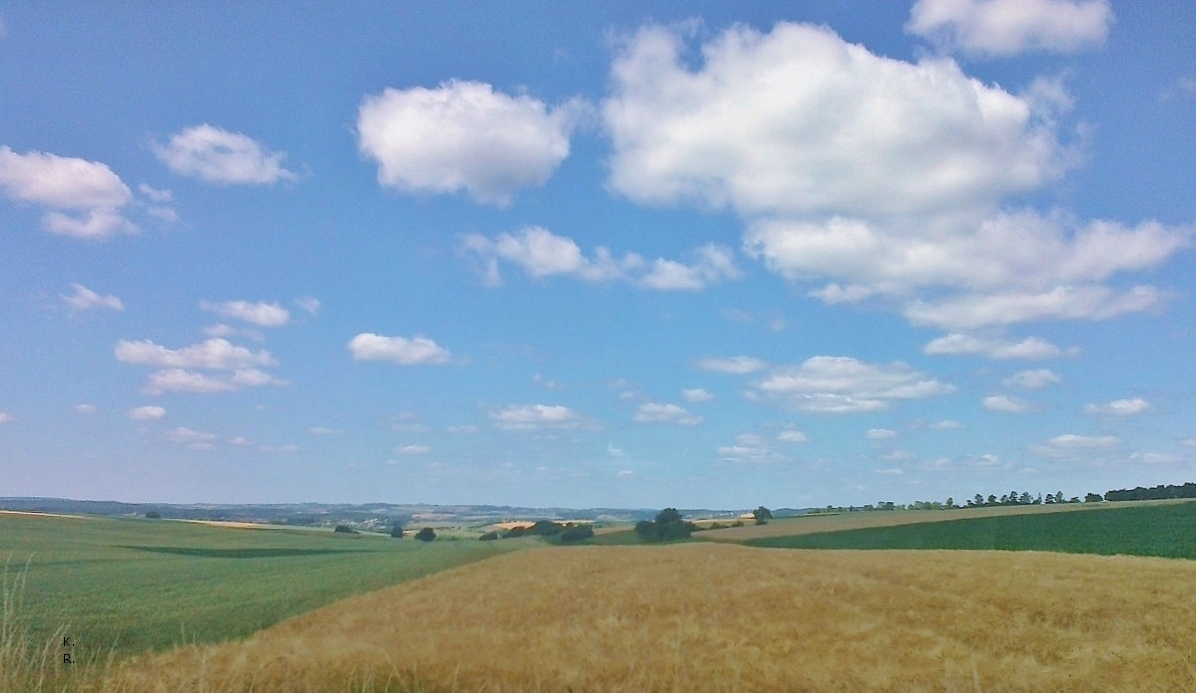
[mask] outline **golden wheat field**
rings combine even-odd
[[[381,690],[387,682],[425,681],[431,691],[1196,691],[1196,563],[1165,559],[998,552],[868,552],[773,550],[704,543],[658,547],[577,547],[521,551],[442,573],[409,584],[346,600],[267,629],[241,643],[189,648],[130,661],[107,682],[113,690],[150,691],[344,690],[347,681]]]

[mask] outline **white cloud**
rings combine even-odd
[[[1057,385],[1063,381],[1060,377],[1049,369],[1021,370],[1001,382],[1008,387],[1014,387],[1025,390],[1040,390],[1053,385]]]
[[[1051,439],[1042,445],[1035,447],[1035,451],[1048,453],[1069,453],[1079,451],[1087,451],[1112,448],[1119,443],[1119,439],[1113,436],[1087,436],[1072,434],[1064,434]]]
[[[1030,405],[1024,401],[1005,395],[994,395],[986,397],[982,400],[982,404],[987,410],[1006,413],[1025,413],[1031,411]]]
[[[219,337],[219,338],[231,336],[238,333],[238,331],[230,326],[222,323],[220,323],[203,328],[204,334],[210,337]]]
[[[440,364],[448,362],[451,357],[450,352],[436,344],[433,340],[421,335],[417,335],[409,339],[401,337],[388,337],[370,333],[362,333],[357,335],[349,342],[348,347],[356,360],[388,361],[401,365]]]
[[[177,350],[168,349],[149,340],[133,341],[120,340],[114,350],[115,356],[120,362],[161,368],[184,369],[199,368],[215,370],[233,370],[273,366],[277,363],[269,352],[262,350],[255,353],[244,347],[234,345],[222,338],[213,338],[197,344]]]
[[[277,303],[253,302],[239,300],[216,304],[202,300],[199,305],[202,310],[215,313],[221,316],[240,320],[264,327],[276,327],[286,325],[290,320],[290,313]]]
[[[720,460],[747,463],[765,463],[782,461],[788,458],[774,449],[759,435],[747,433],[736,436],[735,445],[718,447],[716,452]]]
[[[171,190],[167,189],[157,189],[142,182],[138,187],[139,191],[152,202],[163,203],[171,202],[173,199],[173,194]]]
[[[412,445],[401,446],[394,449],[395,454],[411,456],[414,455],[422,455],[431,452],[431,448],[426,445],[411,444]]]
[[[702,388],[696,388],[694,389],[686,389],[682,390],[682,395],[685,400],[691,402],[704,402],[714,400],[714,395]]]
[[[917,0],[911,11],[911,17],[906,26],[907,32],[927,38],[944,50],[976,57],[1005,57],[1033,51],[1071,53],[1103,46],[1114,18],[1109,0]]]
[[[613,443],[608,443],[607,452],[613,457],[625,457],[625,452],[623,449],[614,447]]]
[[[621,470],[616,473],[616,478],[623,479],[627,479],[634,478],[637,476],[635,472],[631,470]]]
[[[897,304],[912,322],[964,330],[1033,320],[1104,319],[1157,306],[1163,294],[1152,287],[1114,289],[1104,283],[1117,274],[1156,267],[1189,242],[1193,230],[1146,222],[1133,227],[1109,221],[1081,221],[1065,213],[1004,208],[1008,200],[1051,184],[1082,159],[1083,133],[1060,137],[1060,118],[1072,101],[1058,80],[1040,80],[1019,96],[967,76],[953,60],[929,57],[914,64],[875,55],[824,28],[780,22],[766,34],[738,24],[703,44],[699,59],[691,61],[681,32],[650,25],[626,40],[613,66],[612,94],[603,104],[603,115],[614,144],[609,187],[637,202],[735,209],[747,222],[742,251],[792,282],[824,282],[812,294],[832,304],[876,297]]]
[[[897,432],[889,429],[870,429],[865,433],[865,437],[869,440],[883,440],[897,437]]]
[[[929,425],[929,428],[933,430],[958,430],[964,427],[960,422],[952,420],[941,420],[943,421],[936,422]]]
[[[580,425],[580,417],[576,412],[566,406],[537,404],[535,405],[511,405],[490,414],[490,418],[497,427],[506,430],[534,430],[544,428],[571,428]]]
[[[649,290],[698,290],[723,279],[735,279],[743,276],[733,262],[733,251],[710,243],[695,250],[696,262],[689,264],[659,258],[649,264],[637,253],[628,253],[620,259],[614,257],[608,248],[601,246],[596,248],[592,257],[586,257],[579,246],[570,238],[556,235],[543,227],[525,227],[514,234],[503,233],[493,239],[477,234],[470,234],[463,239],[462,250],[477,256],[482,261],[485,282],[492,287],[502,283],[498,262],[502,260],[519,266],[527,274],[536,278],[563,276],[583,281],[596,282],[623,281]]]
[[[309,434],[316,436],[337,436],[344,435],[345,431],[340,429],[316,426],[309,429]]]
[[[1115,400],[1105,405],[1088,404],[1084,408],[1084,413],[1091,414],[1117,416],[1132,416],[1149,411],[1153,407],[1144,399],[1136,397],[1135,398]]]
[[[98,412],[98,408],[94,405],[88,404],[78,404],[73,408],[76,412],[82,415],[92,415]]]
[[[490,83],[450,80],[433,89],[418,87],[403,90],[388,88],[380,94],[365,96],[359,109],[357,128],[359,151],[378,162],[378,184],[408,193],[454,193],[465,190],[476,202],[506,207],[520,189],[542,186],[570,152],[570,135],[585,107],[576,100],[555,108],[525,94],[513,96],[494,91]]]
[[[176,173],[220,184],[272,184],[280,180],[295,180],[297,175],[281,166],[285,153],[269,151],[249,136],[220,129],[207,124],[203,124],[174,133],[165,145],[155,143],[152,150],[160,160]]]
[[[0,148],[0,191],[12,199],[51,208],[43,214],[42,227],[53,233],[89,240],[105,240],[120,232],[131,233],[136,231],[136,226],[122,215],[122,211],[133,199],[131,190],[106,164],[34,151],[21,156],[5,146]]]
[[[756,358],[745,356],[737,356],[726,358],[703,358],[698,360],[695,365],[702,370],[733,374],[746,374],[762,370],[769,365],[764,361]]]
[[[124,307],[120,299],[112,295],[103,296],[79,284],[74,283],[70,284],[74,290],[74,294],[69,296],[61,296],[62,300],[75,312],[81,312],[89,310],[104,310],[123,311]]]
[[[929,355],[980,355],[995,359],[1016,359],[1039,360],[1074,353],[1075,350],[1064,351],[1055,345],[1040,339],[1031,337],[1014,343],[1003,339],[957,333],[953,333],[933,340],[924,347],[923,352]]]
[[[565,388],[561,383],[552,379],[543,377],[537,372],[532,379],[532,383],[549,390],[557,390]]]
[[[1170,87],[1162,92],[1158,98],[1159,101],[1165,103],[1177,98],[1190,98],[1196,96],[1196,78],[1189,76],[1182,76]]]
[[[149,378],[143,392],[156,395],[171,392],[186,392],[204,394],[235,391],[247,387],[255,387],[267,385],[287,385],[286,381],[277,379],[267,373],[254,369],[237,370],[230,376],[211,376],[196,372],[177,368],[156,371]]]
[[[777,438],[780,441],[784,442],[801,443],[808,442],[808,437],[804,432],[793,430],[785,430],[780,433]]]
[[[818,356],[808,359],[799,366],[774,367],[763,380],[752,384],[752,389],[747,394],[750,399],[775,402],[793,410],[826,413],[850,413],[885,410],[898,400],[915,399],[952,393],[956,388],[915,370],[900,362],[883,365],[868,364],[849,357]]]
[[[219,437],[214,434],[198,431],[185,427],[180,426],[163,434],[163,437],[170,442],[181,444],[197,449],[210,449]]]
[[[646,403],[640,405],[634,416],[635,421],[643,423],[669,423],[688,426],[695,425],[702,421],[703,417],[692,414],[683,408],[674,404]]]
[[[0,411],[0,425],[7,424],[15,421],[15,417],[9,412]]]
[[[142,406],[131,409],[128,414],[129,419],[143,421],[160,420],[166,417],[166,409],[160,406]]]
[[[317,315],[321,306],[321,302],[317,299],[313,297],[303,297],[305,298],[296,299],[295,304],[298,307],[311,315]]]

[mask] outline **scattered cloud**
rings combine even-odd
[[[79,404],[74,406],[74,410],[78,413],[87,416],[96,414],[99,410],[95,405],[87,404]]]
[[[165,145],[154,143],[152,148],[156,156],[175,173],[200,179],[211,183],[235,185],[252,185],[273,184],[281,180],[297,180],[297,175],[282,166],[286,153],[270,151],[248,136],[203,124],[180,131],[171,136]]]
[[[715,358],[711,357],[699,359],[695,364],[697,368],[701,370],[732,374],[747,374],[765,369],[769,365],[764,361],[756,358],[745,356],[737,356],[725,358]]]
[[[929,429],[942,431],[947,430],[958,430],[963,428],[963,424],[954,420],[943,420],[929,424]]]
[[[557,390],[565,388],[562,384],[555,380],[543,377],[537,372],[532,379],[532,383],[549,390]]]
[[[608,443],[607,451],[610,456],[615,457],[625,457],[625,451],[620,448],[616,448],[612,443]]]
[[[1113,448],[1119,444],[1119,439],[1113,436],[1088,436],[1072,434],[1064,434],[1053,438],[1040,445],[1033,447],[1032,451],[1052,456],[1065,456]]]
[[[143,421],[160,420],[165,418],[167,413],[165,408],[158,406],[142,406],[131,409],[128,414],[129,418],[133,420]]]
[[[716,397],[713,394],[701,388],[697,388],[693,389],[686,389],[682,390],[682,396],[686,401],[696,403],[710,401]]]
[[[1135,398],[1115,400],[1105,405],[1088,404],[1083,408],[1084,413],[1089,414],[1115,416],[1131,416],[1143,413],[1153,408],[1147,401],[1141,398]]]
[[[689,264],[659,258],[650,263],[637,253],[628,253],[620,259],[614,257],[608,248],[601,246],[596,248],[592,257],[586,257],[579,246],[570,238],[556,235],[544,228],[533,226],[521,229],[514,234],[504,233],[491,240],[477,233],[465,236],[462,246],[463,252],[476,256],[482,263],[484,282],[490,286],[502,285],[499,259],[516,265],[533,278],[560,276],[596,283],[619,281],[652,290],[698,290],[724,279],[736,279],[743,275],[734,264],[733,250],[710,243],[695,250],[695,263]]]
[[[202,310],[220,315],[224,317],[245,321],[263,327],[277,327],[285,325],[290,321],[290,313],[277,303],[253,302],[238,300],[217,304],[202,300],[199,305]]]
[[[891,439],[897,437],[897,432],[889,429],[870,429],[865,433],[865,437],[869,440],[882,440]]]
[[[874,470],[874,473],[884,475],[903,475],[905,471],[901,468],[896,467],[894,468],[890,468],[880,469]]]
[[[235,370],[274,366],[278,364],[269,352],[262,350],[255,353],[249,349],[234,345],[222,338],[212,338],[201,343],[175,350],[168,349],[149,340],[133,341],[120,340],[113,351],[117,360],[126,363],[164,368],[185,369]]]
[[[1158,306],[1164,294],[1153,287],[1114,288],[1105,282],[1122,273],[1154,268],[1191,242],[1192,228],[1079,220],[1066,213],[1007,208],[1006,201],[1054,183],[1082,159],[1083,133],[1062,133],[1060,122],[1071,101],[1060,81],[1036,83],[1020,96],[968,76],[952,59],[926,58],[914,64],[876,55],[823,27],[781,22],[766,34],[740,24],[723,31],[692,52],[684,32],[651,24],[624,41],[613,64],[611,94],[601,109],[614,146],[608,187],[637,203],[735,209],[746,223],[742,252],[792,282],[824,282],[812,294],[830,303],[857,302],[873,296],[894,304],[915,324],[963,330],[1041,320],[1101,320]]]
[[[1114,18],[1109,0],[916,0],[906,29],[908,33],[924,37],[946,52],[958,52],[970,57],[983,58],[1007,57],[1032,52],[1074,53],[1103,46]]]
[[[537,404],[535,405],[511,405],[490,414],[490,418],[498,428],[505,430],[535,430],[547,428],[573,428],[581,425],[581,418],[575,411],[566,406]]]
[[[1018,342],[1012,342],[999,338],[953,333],[933,340],[924,347],[923,352],[928,355],[979,355],[994,359],[1018,359],[1037,360],[1078,353],[1077,349],[1063,350],[1053,344],[1040,339],[1031,337]]]
[[[1196,97],[1196,78],[1189,76],[1184,76],[1177,79],[1173,84],[1159,95],[1159,101],[1165,103],[1178,98],[1191,98]]]
[[[1041,390],[1053,385],[1061,384],[1062,380],[1058,375],[1048,369],[1037,369],[1020,371],[1001,381],[1003,385],[1024,390]]]
[[[396,454],[410,456],[427,454],[431,452],[431,448],[426,445],[411,444],[409,445],[397,447],[394,451]]]
[[[379,185],[407,193],[455,193],[464,191],[476,202],[503,207],[510,204],[518,190],[542,186],[570,152],[570,135],[587,109],[581,101],[571,101],[554,109],[526,94],[511,96],[494,90],[490,83],[450,80],[433,89],[415,87],[404,90],[389,88],[378,94],[365,96],[359,108],[357,127],[359,152],[377,162]]]
[[[82,312],[90,310],[102,310],[123,311],[124,307],[120,299],[112,295],[103,296],[77,283],[71,283],[75,294],[69,296],[65,295],[61,296],[62,300],[69,306],[72,312]]]
[[[52,233],[88,240],[106,240],[118,233],[132,233],[137,230],[135,225],[123,216],[123,209],[133,201],[132,190],[106,165],[99,162],[41,152],[18,154],[5,145],[0,148],[0,191],[11,199],[48,208],[42,218],[42,227]]]
[[[349,342],[348,347],[355,359],[361,361],[387,361],[402,365],[441,364],[448,362],[451,358],[450,352],[436,344],[433,340],[421,335],[417,335],[409,339],[401,337],[388,337],[370,333],[360,333]]]
[[[15,418],[10,412],[0,411],[0,425],[7,424],[15,421]]]
[[[332,428],[317,426],[309,429],[309,433],[314,436],[340,436],[345,434],[344,429]]]
[[[254,445],[252,441],[242,436],[237,436],[228,440],[228,443],[236,447],[251,447]]]
[[[774,402],[792,410],[825,413],[851,413],[877,411],[890,408],[895,401],[949,394],[957,390],[954,386],[917,371],[902,362],[896,362],[886,365],[869,364],[850,357],[819,356],[808,359],[800,365],[774,367],[764,379],[753,384],[747,394],[749,399]]]
[[[1031,406],[1022,400],[1005,395],[994,395],[986,397],[982,400],[982,405],[987,409],[991,411],[1007,413],[1025,413],[1032,410]]]
[[[789,458],[773,449],[767,441],[758,435],[749,433],[736,436],[734,445],[718,447],[716,451],[718,458],[723,461],[746,463],[767,463],[783,461]]]
[[[193,449],[210,449],[214,447],[214,443],[220,438],[215,434],[197,431],[189,428],[181,426],[163,433],[163,436],[167,441],[187,446]]]
[[[782,442],[801,443],[809,442],[806,434],[800,431],[794,430],[786,430],[778,433],[777,440]]]
[[[255,369],[235,370],[231,376],[213,376],[178,368],[172,368],[154,372],[150,377],[143,391],[147,394],[159,395],[169,392],[184,392],[206,394],[235,391],[247,387],[258,387],[268,385],[288,385],[287,381],[278,379],[265,372]]]
[[[317,299],[313,297],[305,297],[295,300],[295,305],[302,310],[314,316],[318,314],[322,303]]]
[[[634,420],[641,423],[668,423],[687,426],[695,425],[702,422],[703,417],[692,414],[680,406],[673,404],[650,403],[640,405],[634,416]]]
[[[621,479],[627,479],[634,478],[637,476],[635,472],[631,470],[621,470],[616,473],[616,478]]]

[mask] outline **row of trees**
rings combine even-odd
[[[1110,490],[1105,494],[1104,499],[1110,501],[1155,500],[1189,498],[1196,498],[1196,483],[1189,482],[1182,485],[1160,485],[1150,488],[1140,486],[1133,489]]]

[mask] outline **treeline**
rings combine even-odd
[[[1110,490],[1104,495],[1104,499],[1110,501],[1155,500],[1190,498],[1196,498],[1196,483],[1189,482],[1182,485],[1160,485],[1150,488],[1140,486],[1133,489]]]

